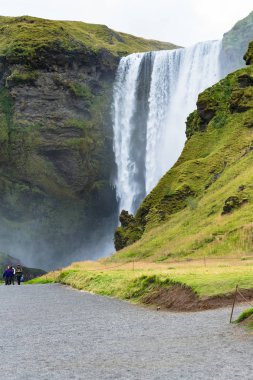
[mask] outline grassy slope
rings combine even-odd
[[[55,46],[59,47],[59,45],[67,51],[74,51],[82,49],[88,49],[95,52],[101,49],[106,49],[116,55],[123,55],[135,52],[176,48],[174,44],[152,40],[148,40],[123,33],[116,32],[103,25],[88,24],[83,22],[61,21],[55,21],[26,16],[18,17],[6,17],[0,16],[0,54],[8,57],[33,55],[38,50],[42,50],[49,46]]]
[[[239,283],[241,288],[252,288],[252,279],[253,261],[250,257],[248,260],[242,259],[221,260],[223,259],[209,260],[204,264],[203,260],[178,263],[162,263],[158,264],[143,262],[135,262],[133,271],[132,263],[127,264],[118,267],[114,267],[108,263],[102,262],[90,263],[92,262],[75,263],[68,267],[56,272],[52,272],[40,278],[31,281],[31,283],[37,283],[58,282],[69,285],[78,289],[82,289],[103,295],[112,296],[133,301],[142,301],[143,297],[164,287],[168,289],[175,284],[190,287],[200,299],[230,293],[234,291],[236,284]]]
[[[216,113],[204,131],[200,131],[201,127],[200,110],[191,115],[188,122],[188,134],[194,133],[188,141],[180,158],[173,168],[164,176],[156,187],[144,201],[137,213],[135,220],[137,227],[145,230],[141,240],[114,255],[111,260],[127,260],[133,257],[142,260],[161,261],[173,258],[231,255],[244,255],[253,251],[252,235],[253,231],[252,215],[253,211],[253,157],[252,153],[253,135],[252,125],[253,115],[253,85],[241,88],[237,79],[244,74],[253,79],[253,66],[238,71],[200,95],[198,103],[199,108],[206,107],[206,112],[214,107]],[[232,196],[238,198],[239,206],[227,214],[222,215],[226,200]],[[125,229],[119,228],[123,233],[131,237],[134,229],[130,227]],[[232,104],[239,108],[243,106],[245,111],[231,110]]]

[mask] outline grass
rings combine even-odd
[[[236,323],[239,323],[244,321],[248,318],[253,315],[253,308],[250,308],[242,312],[238,318],[237,317]]]
[[[150,263],[146,262],[124,263],[113,265],[103,260],[99,262],[85,262],[75,263],[68,267],[59,271],[49,273],[42,277],[31,281],[30,283],[40,283],[59,282],[73,287],[80,290],[84,290],[102,295],[111,296],[135,302],[140,301],[142,297],[151,292],[158,287],[169,287],[175,284],[179,284],[190,288],[201,298],[227,294],[234,291],[237,284],[244,288],[253,288],[253,256],[246,259],[238,258],[228,259],[198,260],[164,263]]]
[[[23,57],[26,58],[35,56],[38,51],[41,56],[48,47],[54,50],[63,50],[71,52],[78,51],[88,52],[87,50],[96,52],[102,49],[106,49],[115,55],[124,55],[135,52],[177,48],[173,44],[151,40],[148,40],[123,33],[116,32],[103,25],[89,24],[81,22],[59,21],[47,20],[28,16],[14,17],[2,17],[0,19],[0,54],[12,59]]]
[[[244,326],[248,329],[252,331],[253,329],[253,321],[252,317],[253,313],[253,308],[248,308],[250,309],[247,309],[241,313],[235,322],[236,323],[243,323]]]

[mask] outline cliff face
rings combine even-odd
[[[252,171],[253,111],[253,65],[247,68],[239,70],[229,75],[223,80],[199,95],[197,109],[188,117],[186,133],[188,138],[183,151],[175,166],[168,171],[158,184],[145,199],[134,217],[129,215],[121,214],[121,226],[116,230],[115,239],[116,248],[121,248],[141,239],[136,243],[119,252],[117,257],[130,257],[134,256],[142,259],[148,257],[157,260],[165,260],[172,257],[207,255],[212,254],[231,254],[231,249],[246,254],[252,250],[252,224],[253,198],[252,183],[253,175]],[[245,57],[248,63],[252,63],[252,43]]]
[[[244,66],[243,56],[247,51],[249,42],[253,40],[253,11],[247,17],[237,22],[233,28],[228,32],[224,34],[222,42],[222,46],[221,59],[223,63],[222,71],[223,75],[238,69]]]
[[[0,16],[0,201],[0,237],[2,249],[22,259],[27,264],[48,267],[55,265],[61,265],[77,258],[94,256],[94,243],[99,256],[99,242],[115,228],[117,207],[115,195],[110,183],[114,167],[112,143],[111,107],[113,82],[120,55],[137,50],[168,48],[174,45],[146,40],[115,32],[104,26],[45,20],[28,17],[10,18]]]

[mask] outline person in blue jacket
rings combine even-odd
[[[11,285],[11,279],[13,275],[13,272],[11,268],[10,267],[9,265],[6,270],[5,270],[3,274],[3,278],[5,279],[5,285]]]

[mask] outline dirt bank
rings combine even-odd
[[[232,304],[234,297],[234,292],[228,293],[223,295],[208,297],[199,298],[198,296],[191,288],[183,286],[177,285],[173,285],[171,288],[158,287],[153,291],[147,295],[143,297],[141,301],[145,304],[150,305],[155,305],[163,309],[168,309],[174,311],[198,311],[228,306]],[[237,302],[245,302],[245,299],[249,301],[253,300],[253,289],[240,289],[240,293],[244,296],[243,297],[238,293],[236,298]]]

